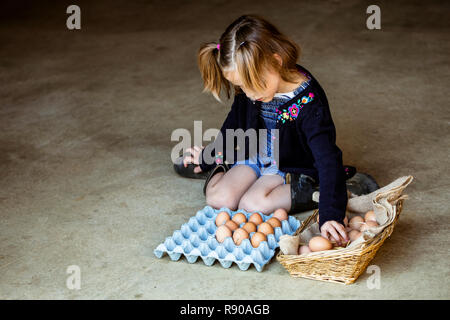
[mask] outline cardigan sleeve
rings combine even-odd
[[[320,193],[319,202],[319,229],[327,221],[334,220],[342,224],[344,219],[348,200],[346,182],[345,171],[343,165],[342,152],[335,143],[336,139],[336,133],[329,109],[320,103],[315,103],[310,104],[302,117],[300,128],[306,137],[308,145],[314,157],[314,163],[319,175],[319,189]]]
[[[233,105],[232,103],[231,109],[221,127],[220,131],[216,137],[214,141],[207,145],[202,151],[199,158],[200,164],[200,168],[205,172],[210,170],[214,168],[217,164],[216,162],[212,163],[207,163],[204,159],[205,152],[211,151],[211,156],[214,157],[218,156],[220,151],[222,156],[221,158],[223,162],[226,158],[226,154],[225,150],[226,142],[226,133],[225,135],[227,129],[237,129],[239,121],[238,112],[238,105],[240,102],[240,95],[235,95]],[[222,148],[218,149],[218,142],[221,138],[223,142]]]

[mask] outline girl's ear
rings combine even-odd
[[[284,65],[283,64],[283,63],[282,59],[280,55],[276,53],[273,54],[273,55],[275,59],[279,62],[280,66]]]

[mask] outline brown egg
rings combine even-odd
[[[264,222],[258,226],[258,232],[264,233],[266,236],[274,233],[274,230],[270,223]]]
[[[286,210],[282,208],[275,210],[273,217],[276,218],[281,221],[289,219],[288,218],[288,214]]]
[[[360,237],[362,233],[360,231],[356,230],[351,230],[348,234],[348,236],[351,242],[352,241],[353,241]]]
[[[216,238],[218,242],[222,243],[227,237],[231,237],[233,232],[224,225],[222,225],[218,227],[216,231]]]
[[[321,236],[316,236],[312,238],[311,238],[308,245],[311,251],[315,252],[319,251],[328,250],[332,249],[333,246],[331,242],[327,239]]]
[[[255,232],[251,238],[251,243],[253,247],[257,248],[260,244],[263,241],[267,241],[267,239],[266,235],[260,232]]]
[[[233,239],[236,245],[240,245],[243,240],[249,238],[249,234],[245,229],[241,228],[240,228],[235,231],[234,231],[233,235]]]
[[[247,222],[246,216],[242,213],[238,213],[234,215],[232,219],[235,223],[239,226],[243,223]]]
[[[240,227],[234,222],[235,221],[230,220],[226,222],[225,225],[226,226],[232,231],[234,231]]]
[[[223,211],[217,215],[215,222],[217,227],[218,226],[225,224],[226,222],[230,220],[230,216],[227,212]]]
[[[379,226],[378,225],[378,223],[374,221],[367,221],[366,223],[362,224],[362,225],[360,229],[361,233],[362,232],[369,229],[370,228]]]
[[[252,222],[256,225],[262,224],[263,220],[260,214],[259,213],[255,213],[250,216],[248,221],[251,222]]]
[[[371,221],[377,222],[376,221],[376,216],[373,210],[371,210],[367,212],[366,213],[364,218],[366,222]]]
[[[298,254],[300,255],[304,254],[309,253],[311,252],[310,248],[306,245],[303,245],[299,247],[299,249]]]
[[[253,232],[256,232],[257,228],[255,224],[252,222],[248,222],[244,224],[242,228],[246,230],[249,234]]]
[[[267,223],[269,223],[273,228],[280,227],[281,227],[281,222],[277,218],[273,218],[273,217],[269,219],[268,218]]]
[[[356,230],[360,230],[361,227],[364,222],[364,219],[360,216],[356,216],[351,219],[350,220],[349,225],[352,229]]]

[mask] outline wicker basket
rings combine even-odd
[[[291,276],[344,284],[352,284],[362,274],[381,246],[388,237],[392,234],[394,227],[397,222],[403,206],[403,199],[399,199],[394,207],[395,213],[395,217],[393,221],[382,230],[379,234],[363,243],[362,247],[354,248],[345,248],[337,250],[329,250],[306,255],[285,255],[280,251],[276,257],[279,262],[287,269]],[[305,220],[298,229],[294,235],[298,235],[310,225],[315,222],[319,210],[315,210],[312,215]]]

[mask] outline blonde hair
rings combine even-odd
[[[250,14],[241,16],[228,26],[220,38],[220,51],[217,47],[217,43],[213,42],[203,43],[199,49],[197,61],[202,78],[204,87],[203,92],[211,92],[216,99],[221,102],[220,95],[223,88],[229,100],[233,88],[235,94],[242,92],[239,86],[235,86],[225,78],[222,71],[237,70],[244,88],[251,88],[259,91],[264,90],[266,84],[262,76],[262,70],[269,67],[278,72],[283,80],[289,82],[295,83],[297,69],[296,64],[301,52],[300,46],[283,34],[272,24],[263,18],[257,15]],[[282,65],[274,56],[275,52],[282,58]]]

